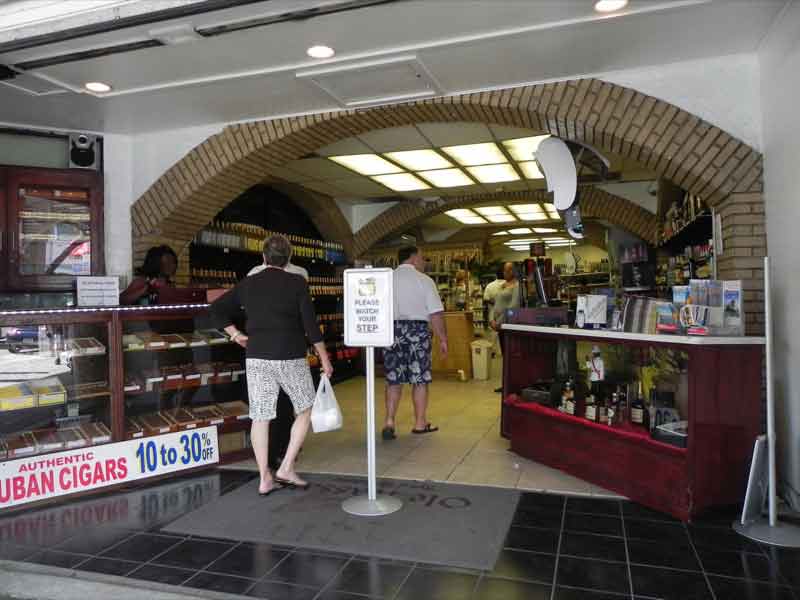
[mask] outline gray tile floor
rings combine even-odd
[[[500,436],[500,394],[493,392],[499,385],[500,359],[492,363],[492,378],[486,381],[461,382],[453,378],[439,377],[430,387],[429,420],[441,430],[433,434],[415,435],[410,433],[413,421],[410,389],[405,389],[398,417],[397,440],[385,442],[380,439],[383,415],[383,380],[376,380],[377,475],[385,477],[497,486],[560,494],[618,498],[615,493],[510,452],[508,441]],[[340,431],[318,434],[310,433],[299,461],[298,469],[303,472],[360,475],[366,473],[365,428],[365,378],[358,377],[336,385],[335,392],[344,416],[344,426]],[[249,460],[228,466],[232,468],[256,470],[255,461]]]

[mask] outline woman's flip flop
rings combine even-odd
[[[276,476],[275,481],[283,486],[294,489],[299,489],[306,490],[311,484],[307,482],[302,484],[295,481],[280,478]]]
[[[431,425],[431,423],[427,423],[424,429],[413,429],[410,431],[414,434],[425,434],[435,432],[440,429]]]

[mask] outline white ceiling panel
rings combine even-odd
[[[334,143],[317,150],[317,154],[324,156],[334,156],[343,155],[364,154],[373,153],[372,149],[357,138],[351,137]]]
[[[494,141],[491,132],[487,126],[481,123],[466,123],[422,123],[418,124],[418,128],[430,141],[435,147],[441,147]]]
[[[411,126],[400,127],[381,129],[368,132],[360,135],[359,138],[377,153],[410,150],[422,149],[432,147],[426,138],[422,135],[416,127]]]

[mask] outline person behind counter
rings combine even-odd
[[[250,409],[252,446],[260,474],[259,494],[266,497],[281,486],[306,488],[309,484],[298,476],[295,470],[295,460],[306,436],[310,423],[310,411],[315,399],[315,390],[306,356],[307,341],[313,344],[319,356],[324,374],[330,378],[333,370],[316,317],[307,283],[301,278],[284,270],[291,255],[291,246],[286,236],[274,235],[265,240],[263,251],[266,268],[261,272],[246,278],[212,304],[210,310],[217,327],[224,327],[232,341],[247,349],[246,368]],[[280,389],[284,390],[292,402],[296,416],[285,456],[273,477],[269,469],[269,425],[276,415],[276,405]],[[231,322],[242,306],[247,317],[248,335],[239,331]]]
[[[521,304],[521,300],[519,284],[515,272],[513,262],[506,262],[503,268],[503,276],[504,280],[495,295],[492,313],[491,328],[497,332],[501,352],[505,352],[504,343],[504,333],[501,328],[506,319],[506,311],[509,309],[519,308]],[[495,389],[495,392],[502,392],[502,387]]]
[[[135,304],[144,304],[149,302],[150,296],[160,287],[168,287],[174,285],[172,279],[177,269],[178,262],[176,253],[167,245],[151,247],[148,251],[142,267],[136,271],[136,276],[120,295],[120,304],[130,305]]]

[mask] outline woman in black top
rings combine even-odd
[[[120,304],[136,304],[148,301],[150,295],[160,287],[173,286],[172,279],[177,269],[178,262],[176,253],[167,245],[151,247],[148,251],[142,267],[136,271],[136,276],[120,295]]]
[[[273,235],[264,242],[265,270],[243,280],[212,304],[211,312],[218,326],[223,327],[233,341],[247,349],[246,367],[250,408],[252,446],[261,476],[259,493],[266,496],[276,488],[276,484],[307,488],[308,483],[299,478],[295,470],[295,460],[307,433],[310,422],[310,410],[316,396],[306,355],[308,343],[313,344],[320,358],[323,373],[330,377],[333,371],[317,321],[307,284],[301,276],[284,271],[291,255],[291,246],[287,238],[281,235]],[[281,387],[290,396],[296,415],[287,452],[273,479],[269,470],[268,449],[269,422],[275,418],[277,397]],[[233,318],[243,306],[246,314],[248,334],[241,333],[232,323]]]

